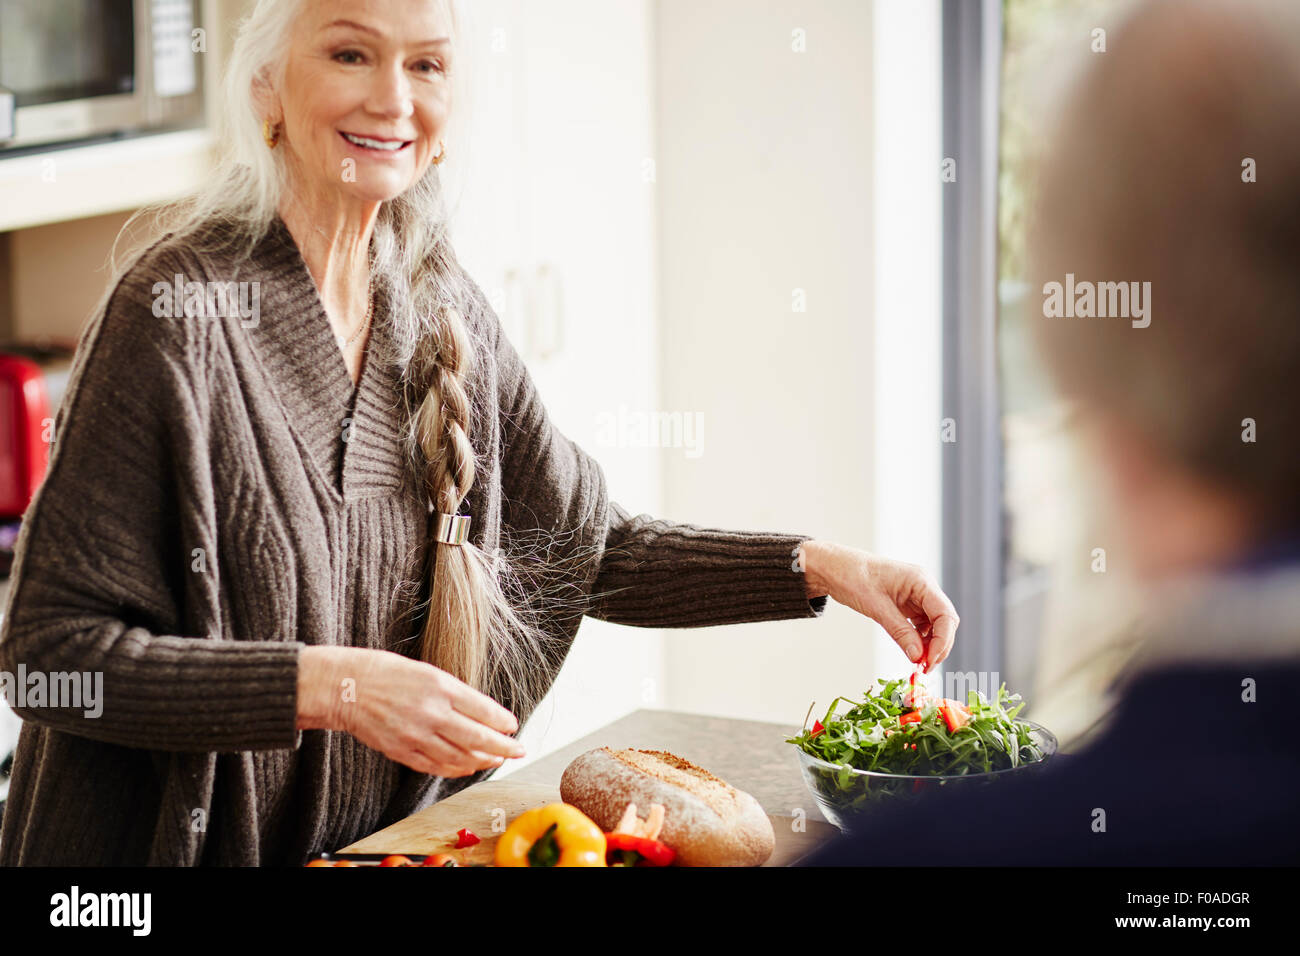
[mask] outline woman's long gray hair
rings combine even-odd
[[[482,464],[467,434],[479,400],[467,383],[471,369],[486,357],[490,344],[471,334],[463,313],[474,300],[474,289],[457,261],[448,238],[448,217],[438,165],[431,165],[421,180],[380,208],[371,242],[372,274],[378,288],[390,291],[394,354],[382,357],[401,370],[404,434],[409,461],[436,513],[458,514]],[[582,613],[582,596],[564,577],[565,569],[546,559],[555,537],[541,532],[511,540],[502,529],[501,548],[491,556],[472,543],[433,546],[428,535],[414,564],[430,587],[423,601],[409,581],[399,588],[392,644],[419,641],[418,656],[504,703],[524,721],[549,686],[548,670],[565,651],[556,633],[557,609]],[[181,240],[198,236],[242,257],[252,252],[276,217],[287,187],[286,149],[267,149],[253,89],[261,83],[280,89],[294,24],[305,0],[260,0],[241,26],[224,75],[215,131],[220,150],[215,171],[195,193],[180,202],[140,209],[123,228],[123,236],[146,214],[152,219],[138,253],[167,233]],[[429,0],[442,4],[460,61],[462,16],[457,0]],[[460,67],[449,70],[455,89],[464,89]],[[114,256],[114,285],[121,274]]]

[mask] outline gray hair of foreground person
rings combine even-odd
[[[1066,96],[1037,172],[1037,198],[1031,209],[1031,288],[1037,293],[1053,282],[1149,284],[1144,327],[1123,317],[1031,316],[1037,343],[1059,388],[1088,418],[1104,418],[1128,431],[1147,453],[1237,505],[1252,540],[1276,528],[1300,528],[1300,457],[1293,442],[1300,429],[1296,391],[1300,380],[1300,16],[1293,3],[1260,1],[1156,0],[1136,5],[1119,29],[1111,30],[1105,53],[1092,55]]]

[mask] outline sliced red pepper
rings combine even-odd
[[[904,697],[904,703],[912,707],[919,708],[923,706],[927,697],[924,683],[918,684],[918,676],[924,672],[924,662],[918,662],[910,676],[910,690]]]
[[[815,722],[810,735],[810,739],[814,738],[826,730],[819,721],[815,721]]]
[[[955,700],[943,698],[939,711],[948,727],[949,732],[954,732],[968,723],[971,715],[969,709]]]
[[[676,857],[676,851],[659,841],[620,832],[606,833],[607,861],[609,865],[629,865],[653,867],[669,866]],[[636,861],[630,864],[626,863],[625,851],[636,855]]]
[[[465,827],[457,831],[457,841],[454,848],[461,849],[473,846],[481,842],[480,838]]]
[[[919,710],[914,710],[907,713],[900,715],[898,719],[900,726],[909,723],[920,723],[922,720],[922,712]]]

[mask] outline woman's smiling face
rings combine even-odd
[[[440,140],[451,109],[451,25],[442,0],[307,0],[295,25],[279,99],[283,120],[282,138],[300,187],[317,194],[336,188],[362,201],[380,202],[392,199],[417,182],[440,151]]]

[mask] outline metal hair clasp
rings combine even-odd
[[[471,522],[471,515],[451,515],[439,512],[437,516],[437,523],[434,537],[436,542],[454,545],[461,545],[467,540]]]

